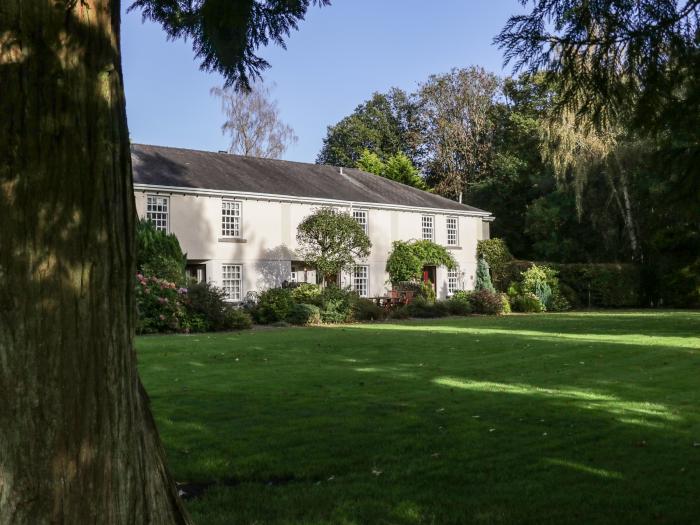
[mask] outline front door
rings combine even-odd
[[[430,282],[432,285],[434,291],[436,292],[436,266],[429,266],[427,265],[423,267],[423,279],[422,277],[423,282]]]

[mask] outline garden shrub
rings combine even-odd
[[[415,297],[421,297],[425,299],[429,303],[434,303],[436,299],[435,289],[432,283],[428,281],[422,281],[420,287],[419,291]]]
[[[164,332],[176,332],[188,330],[186,303],[188,300],[187,289],[178,286],[174,283],[152,276],[146,276],[138,273],[135,293],[136,297],[137,315],[136,333],[141,334]]]
[[[391,308],[388,312],[387,317],[390,319],[407,319],[411,317],[410,310],[408,305],[402,305]]]
[[[192,321],[192,327],[191,331],[216,331],[225,329],[227,310],[229,306],[225,299],[225,292],[212,284],[207,282],[193,283],[188,287],[188,301],[187,308],[190,318],[194,319],[198,318],[200,321]]]
[[[510,281],[509,268],[513,258],[504,240],[499,238],[492,238],[478,241],[477,248],[477,258],[483,257],[488,264],[491,270],[491,276],[494,286],[501,291],[505,290],[507,285]]]
[[[473,308],[469,296],[471,295],[464,291],[456,291],[446,302],[450,314],[455,315],[467,315],[473,312]]]
[[[496,291],[492,283],[489,271],[489,265],[483,257],[478,258],[475,285],[475,291],[486,290],[492,292]]]
[[[505,314],[510,314],[511,312],[511,308],[510,301],[508,295],[504,293],[500,293],[501,302],[503,307],[503,309],[502,313]]]
[[[280,321],[284,321],[287,317],[294,303],[290,289],[286,288],[272,288],[260,293],[257,304],[251,312],[254,316],[256,321],[261,324],[270,324]]]
[[[352,313],[352,306],[358,297],[356,293],[348,289],[344,289],[334,285],[330,285],[323,289],[317,301],[317,303],[321,310],[321,318],[323,322],[330,323],[338,323],[350,321]]]
[[[352,319],[356,321],[371,321],[382,320],[385,316],[384,310],[378,306],[375,302],[364,298],[359,298],[352,304]]]
[[[475,313],[490,315],[498,315],[503,313],[504,308],[501,295],[487,290],[479,290],[470,294],[469,298]]]
[[[411,317],[424,318],[430,318],[443,317],[449,314],[449,310],[447,304],[441,301],[433,302],[428,301],[425,297],[419,296],[407,307]]]
[[[182,251],[178,240],[176,236],[157,229],[151,221],[138,220],[136,230],[136,249],[135,247],[137,269],[141,274],[154,276],[180,285],[185,284],[185,275],[186,257]]]
[[[321,321],[321,316],[319,307],[312,304],[299,303],[292,306],[287,316],[286,321],[291,324],[298,325],[304,325],[319,324]]]
[[[518,312],[529,313],[539,313],[545,311],[545,307],[540,300],[537,295],[531,292],[524,292],[524,293],[516,295],[513,299],[512,309]]]
[[[253,322],[251,316],[248,312],[241,308],[233,307],[229,306],[225,311],[222,329],[227,330],[236,330],[251,329]]]
[[[547,273],[544,266],[533,265],[521,274],[521,281],[520,288],[523,293],[531,293],[537,296],[540,302],[546,307],[548,304],[552,295],[552,291],[550,286],[547,281]]]
[[[297,285],[291,288],[291,297],[295,303],[304,304],[312,304],[317,301],[321,294],[321,289],[319,285],[308,283],[298,283]]]

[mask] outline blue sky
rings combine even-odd
[[[510,72],[502,68],[502,52],[491,43],[510,15],[523,10],[517,0],[335,0],[329,8],[312,8],[296,32],[287,41],[287,51],[274,45],[259,51],[273,66],[265,75],[265,83],[276,85],[272,95],[278,102],[283,120],[294,128],[300,140],[287,150],[284,159],[314,162],[328,126],[337,122],[373,93],[395,86],[411,91],[431,74],[445,72],[452,68],[479,65],[499,74]],[[228,139],[221,134],[222,116],[218,101],[209,94],[210,87],[222,84],[221,76],[200,71],[189,43],[181,41],[168,42],[160,26],[148,22],[142,23],[140,13],[135,11],[124,15],[122,23],[122,48],[129,128],[133,142],[209,150],[226,149]]]

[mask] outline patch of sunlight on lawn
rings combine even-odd
[[[578,404],[583,408],[604,411],[617,415],[636,415],[642,417],[646,416],[671,421],[679,421],[680,417],[671,413],[665,405],[654,403],[629,401],[621,399],[615,396],[584,390],[561,388],[544,388],[526,384],[510,384],[445,377],[440,377],[432,380],[436,384],[470,391],[499,393],[560,398],[582,402]],[[643,424],[643,420],[637,420],[636,424]]]
[[[546,462],[553,465],[565,467],[601,477],[611,479],[623,479],[623,475],[620,473],[615,471],[592,467],[580,463],[567,460],[552,458],[545,458]]]
[[[666,346],[700,350],[700,337],[650,336],[642,334],[598,334],[586,333],[582,334],[557,332],[548,332],[529,330],[460,327],[448,325],[434,325],[430,324],[422,325],[400,324],[370,324],[360,325],[345,326],[344,328],[359,329],[409,331],[421,332],[465,334],[474,335],[500,335],[529,337],[545,340],[568,340],[586,342],[607,343],[640,346]]]

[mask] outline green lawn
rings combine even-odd
[[[137,343],[141,370],[176,479],[209,487],[187,504],[198,524],[293,524],[631,523],[700,523],[700,312],[621,312],[466,318],[332,327],[256,330],[243,333],[141,337]]]

